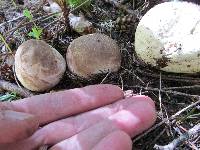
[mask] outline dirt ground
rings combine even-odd
[[[120,70],[115,73],[101,74],[87,80],[74,76],[68,69],[61,82],[54,88],[51,90],[59,90],[85,86],[86,85],[104,83],[114,84],[120,86],[125,91],[129,90],[131,93],[148,95],[155,101],[158,115],[156,124],[149,130],[140,135],[133,140],[134,148],[136,150],[148,150],[153,149],[155,144],[162,145],[166,145],[194,126],[200,123],[200,103],[191,107],[191,104],[198,101],[198,95],[200,95],[200,75],[198,74],[193,75],[173,74],[160,71],[140,63],[137,59],[134,50],[134,34],[140,18],[151,8],[155,5],[164,1],[156,0],[124,0],[120,4],[126,7],[126,10],[111,4],[108,0],[96,0],[92,2],[91,10],[83,11],[86,18],[91,21],[98,32],[104,33],[115,39],[120,47],[122,55],[122,65]],[[1,1],[0,10],[0,32],[11,49],[11,51],[9,51],[4,42],[0,42],[0,79],[16,84],[16,80],[13,71],[12,60],[12,56],[15,52],[18,46],[24,41],[31,38],[27,35],[33,24],[28,22],[23,16],[22,11],[25,9],[24,6],[15,7],[12,2]],[[73,31],[70,33],[65,30],[65,25],[62,19],[50,16],[43,11],[41,7],[36,7],[32,6],[28,9],[32,10],[37,25],[44,29],[43,32],[42,39],[44,40],[55,48],[64,56],[71,41],[81,35]],[[177,149],[189,150],[190,149],[200,149],[200,136],[178,145]],[[130,14],[127,10],[130,10],[137,14],[137,17]],[[0,96],[6,95],[7,91],[0,91]],[[182,110],[184,111],[179,115],[176,113]],[[196,3],[200,3],[198,0],[192,0]],[[20,0],[17,3],[21,3],[24,1]],[[78,14],[78,10],[73,13]],[[172,117],[175,113],[176,117]]]

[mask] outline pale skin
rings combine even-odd
[[[154,103],[149,97],[143,96],[136,96],[125,98],[123,92],[119,87],[112,85],[93,85],[82,88],[41,95],[12,102],[6,103],[0,103],[0,149],[7,150],[34,150],[43,145],[49,145],[50,150],[128,150],[132,150],[132,142],[130,139],[152,126],[156,118],[156,113]]]

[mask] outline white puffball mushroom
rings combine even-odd
[[[101,73],[113,72],[118,71],[121,65],[121,55],[120,50],[118,46],[115,41],[108,36],[103,34],[96,33],[92,34],[84,35],[72,41],[68,48],[66,55],[67,62],[69,70],[75,74],[84,78],[88,78],[92,75],[96,74]]]
[[[43,10],[46,12],[51,13],[58,13],[62,12],[62,8],[57,4],[59,3],[57,3],[52,0],[48,0],[48,2],[50,6],[43,6]]]
[[[26,41],[19,46],[15,55],[15,72],[18,79],[21,83],[23,86],[32,91],[37,91],[39,92],[47,90],[53,87],[59,82],[63,75],[66,69],[66,62],[62,55],[55,49],[53,48],[45,42],[41,40],[32,40],[34,39]]]
[[[164,71],[168,72],[181,73],[196,73],[200,72],[200,10],[200,6],[192,3],[184,2],[167,2],[157,5],[148,11],[143,17],[139,23],[135,35],[135,50],[138,57],[140,59],[147,64],[157,67]]]
[[[83,14],[81,14],[78,16],[71,13],[70,12],[68,16],[69,20],[69,24],[72,29],[78,33],[82,35],[88,34],[90,33],[94,33],[95,29],[92,23],[85,18]],[[62,12],[62,11],[61,7],[57,3],[52,0],[48,0],[48,4],[49,2],[50,6],[43,6],[43,10],[48,13],[57,13]]]
[[[85,18],[82,14],[79,16],[75,16],[74,14],[70,13],[69,16],[70,25],[74,31],[78,32],[79,34],[84,35],[89,33],[93,33],[95,30],[92,23]]]

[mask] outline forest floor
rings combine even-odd
[[[188,132],[189,129],[200,123],[200,74],[193,75],[175,74],[163,72],[142,64],[138,61],[134,51],[134,35],[138,22],[145,13],[156,4],[161,3],[161,1],[157,0],[114,0],[115,4],[112,3],[113,0],[96,0],[93,1],[90,9],[84,12],[85,17],[91,22],[92,22],[97,32],[103,33],[111,37],[116,40],[121,50],[122,56],[122,62],[121,69],[115,73],[101,74],[87,80],[78,78],[68,70],[66,72],[62,80],[57,86],[51,89],[55,91],[65,89],[69,89],[77,87],[82,87],[87,85],[105,83],[118,85],[125,91],[136,94],[142,94],[147,95],[153,99],[156,104],[157,112],[157,120],[154,126],[137,137],[133,139],[134,149],[137,150],[152,149],[156,145],[166,145],[181,136]],[[0,3],[0,86],[0,101],[10,100],[14,100],[24,96],[12,85],[10,89],[8,89],[9,83],[15,84],[19,84],[16,79],[13,69],[13,57],[19,45],[24,41],[31,39],[28,35],[34,23],[26,19],[23,14],[25,7],[22,0],[20,0],[16,3],[11,1],[1,0]],[[64,56],[71,41],[81,35],[75,32],[68,33],[65,27],[66,27],[62,19],[57,16],[49,14],[43,11],[42,6],[36,6],[32,5],[27,8],[32,12],[34,21],[43,31],[41,39],[47,42],[55,48]],[[192,149],[196,150],[200,148],[200,137],[196,136],[178,144],[176,148],[185,150]],[[78,14],[80,10],[74,10],[73,13]]]

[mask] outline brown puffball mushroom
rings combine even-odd
[[[67,62],[69,70],[74,73],[81,77],[86,78],[90,77],[92,75],[100,73],[113,72],[117,71],[120,67],[121,63],[121,54],[118,46],[115,41],[106,35],[97,33],[93,34],[84,35],[74,40],[69,46],[66,55]]]
[[[59,82],[63,75],[66,69],[66,64],[65,60],[60,53],[45,42],[40,40],[32,40],[34,39],[26,41],[19,46],[15,55],[15,72],[18,79],[21,83],[23,86],[32,91],[36,91],[41,92],[49,89],[53,87]]]

